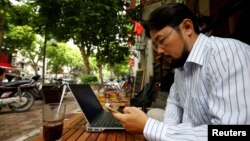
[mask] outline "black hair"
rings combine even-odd
[[[150,38],[150,36],[149,31],[153,29],[160,30],[166,26],[169,26],[174,27],[178,25],[186,18],[190,19],[193,23],[195,32],[200,34],[199,27],[195,14],[185,5],[181,3],[168,3],[170,4],[165,4],[159,7],[153,11],[150,15],[148,20],[143,22],[144,29],[145,27],[146,36]]]

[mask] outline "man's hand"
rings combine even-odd
[[[115,118],[120,122],[127,131],[135,133],[143,133],[143,130],[147,120],[148,120],[148,118],[144,112],[138,108],[134,107],[125,107],[124,110],[124,114],[118,113],[112,113]]]

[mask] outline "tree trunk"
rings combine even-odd
[[[82,73],[86,74],[90,74],[90,70],[89,57],[86,52],[85,49],[85,47],[81,47],[80,49],[82,57],[83,57],[84,67],[83,71],[85,71]]]
[[[99,74],[100,82],[102,85],[103,81],[103,72],[102,65],[99,63],[97,63],[97,65],[99,69]]]
[[[38,64],[36,63],[32,64],[31,65],[35,72],[35,75],[38,75]]]
[[[45,34],[44,37],[45,35],[44,39],[43,54],[43,65],[42,76],[43,80],[42,78],[43,85],[45,81],[46,69],[45,67],[46,63],[46,54],[47,40],[48,37],[46,29],[45,30]]]
[[[0,53],[2,51],[3,39],[4,31],[4,27],[6,15],[8,3],[6,2],[3,8],[3,13],[0,17]]]
[[[1,22],[0,24],[0,53],[2,51],[3,39],[3,27]]]
[[[38,75],[38,64],[39,60],[38,58],[36,62],[35,60],[35,56],[34,58],[31,54],[32,53],[28,53],[28,57],[30,60],[31,65],[34,71],[35,71],[35,75]]]

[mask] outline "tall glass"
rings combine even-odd
[[[63,131],[63,122],[65,115],[66,106],[64,103],[58,104],[60,103],[49,103],[43,105],[43,136],[45,141],[57,141],[61,140],[62,135]]]

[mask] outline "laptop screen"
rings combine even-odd
[[[85,116],[90,123],[103,111],[103,108],[100,103],[95,94],[90,86],[91,85],[81,84],[69,84],[70,88],[75,98],[83,112]]]

